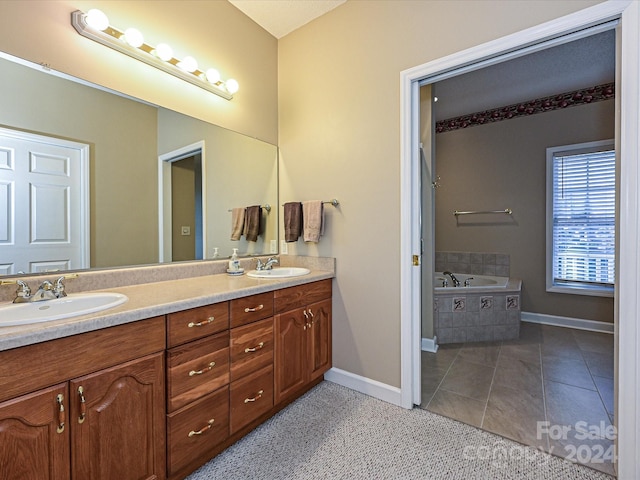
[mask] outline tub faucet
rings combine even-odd
[[[450,276],[453,283],[454,287],[458,287],[460,286],[460,282],[455,276],[452,272],[446,271],[445,272],[444,270],[443,275],[448,275]]]

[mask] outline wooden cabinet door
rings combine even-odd
[[[290,394],[308,382],[307,355],[307,336],[306,321],[304,317],[303,308],[290,311],[275,316],[275,346],[274,367],[275,403],[279,402]]]
[[[129,479],[144,480],[165,479],[166,464],[164,416],[165,412],[163,354],[158,353],[70,381],[72,410],[69,421],[71,425],[72,465],[73,478],[99,480]]]
[[[306,309],[307,314],[310,319],[310,327],[308,327],[308,365],[310,377],[308,381],[312,381],[321,376],[331,367],[332,354],[331,347],[332,342],[331,317],[331,299],[328,299],[311,305]]]
[[[17,479],[26,480],[64,480],[70,478],[69,451],[68,402],[66,383],[44,389],[37,392],[0,403],[0,479],[5,480]]]

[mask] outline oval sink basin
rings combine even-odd
[[[270,270],[253,270],[248,272],[247,276],[255,278],[275,278],[273,279],[282,278],[293,277],[305,275],[310,273],[309,269],[301,267],[278,267]]]
[[[81,293],[69,295],[63,298],[27,303],[8,304],[0,306],[0,327],[47,322],[102,311],[122,304],[128,300],[127,296],[118,293],[99,292],[95,293]]]

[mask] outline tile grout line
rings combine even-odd
[[[489,389],[486,400],[480,425],[481,428],[483,428],[487,409],[488,407],[488,402],[490,397],[498,367],[498,363],[500,359],[502,352],[503,343],[501,340],[500,344],[492,377],[489,387]]]
[[[429,405],[440,389],[441,386],[444,381],[444,380],[452,367],[453,364],[459,355],[462,348],[463,347],[461,347],[453,358],[450,364],[447,369],[447,370],[438,384],[431,398],[424,408],[428,410]]]

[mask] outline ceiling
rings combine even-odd
[[[347,0],[229,0],[229,2],[278,39],[344,3]]]
[[[439,100],[435,108],[435,120],[441,120],[558,94],[615,81],[615,30],[608,31],[566,43],[437,82],[434,90]],[[347,0],[227,0],[278,39],[343,4]]]
[[[543,50],[511,60],[446,79],[435,84],[435,94],[438,98],[435,108],[435,117],[437,121],[545,97],[612,82],[615,80],[615,30],[610,30]]]

